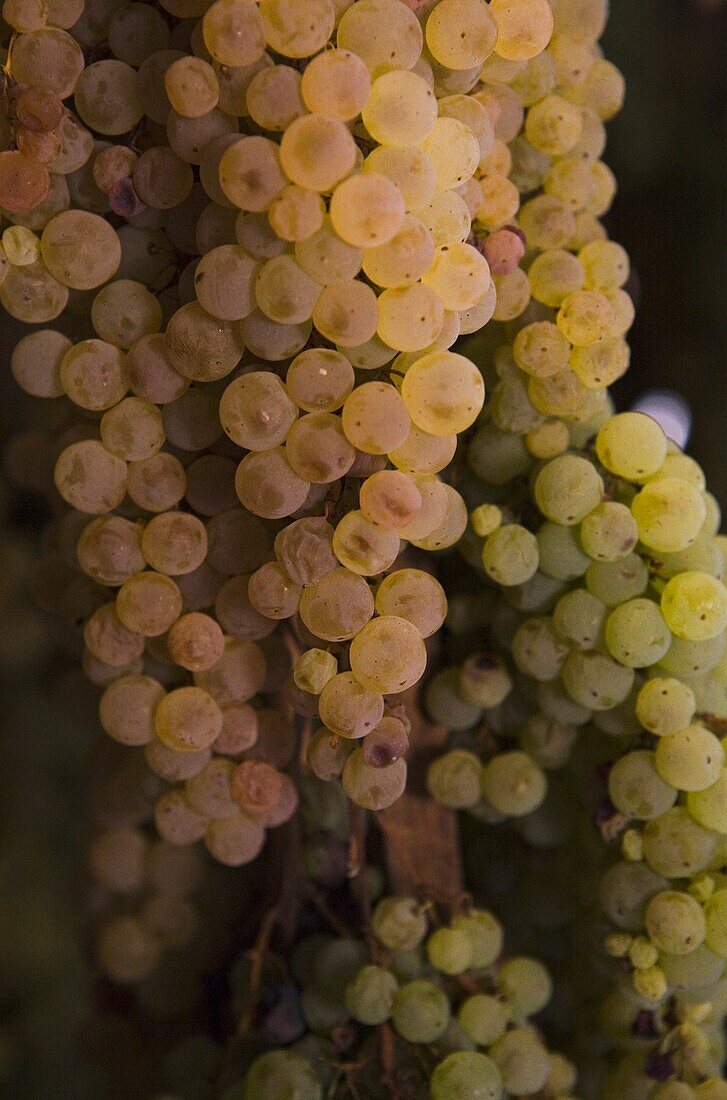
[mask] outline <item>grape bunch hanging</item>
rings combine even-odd
[[[100,741],[90,772],[93,827],[86,853],[88,939],[101,985],[124,990],[130,1020],[164,1022],[145,1054],[144,1095],[153,1100],[501,1100],[505,1099],[724,1100],[727,933],[727,588],[727,540],[701,468],[645,413],[616,411],[608,389],[629,367],[629,257],[602,226],[617,187],[605,162],[606,124],[622,107],[625,81],[600,48],[607,0],[160,0],[4,0],[4,110],[0,130],[0,302],[13,322],[12,376],[25,393],[48,400],[24,445],[21,483],[44,495],[52,517],[30,583],[61,649],[96,688]]]

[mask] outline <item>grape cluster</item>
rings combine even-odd
[[[270,987],[276,991],[263,1027],[280,1039],[284,1030],[291,1046],[260,1055],[249,1068],[241,1094],[233,1083],[224,1098],[241,1095],[251,1100],[275,1095],[273,1084],[282,1094],[305,1081],[306,1097],[347,1096],[350,1088],[374,1085],[371,1067],[372,1050],[385,1034],[392,1045],[391,1076],[384,1084],[391,1088],[428,1088],[433,1100],[462,1096],[500,1098],[503,1094],[551,1097],[572,1095],[576,1071],[568,1060],[546,1049],[536,1019],[550,999],[552,988],[547,970],[539,961],[525,957],[502,958],[503,930],[498,920],[486,910],[464,909],[430,931],[429,911],[410,896],[381,897],[372,912],[370,941],[320,935],[301,940],[290,961],[297,985],[277,985],[275,967],[268,962]],[[325,1033],[337,1038],[344,1068],[336,1071],[334,1043],[321,1037]],[[249,979],[249,965],[237,976]]]
[[[42,427],[13,442],[9,463],[19,484],[46,496],[54,516],[30,582],[39,605],[59,616],[58,638],[99,690],[99,722],[113,744],[87,860],[97,900],[96,954],[103,973],[153,999],[147,979],[193,939],[200,923],[189,896],[200,888],[199,840],[218,864],[253,864],[273,828],[302,844],[306,900],[331,920],[325,891],[349,908],[346,877],[359,877],[380,901],[351,920],[352,935],[301,937],[261,1002],[269,961],[264,942],[233,971],[233,1006],[251,1039],[224,1100],[315,1100],[327,1096],[429,1095],[437,1100],[570,1097],[576,1085],[572,1061],[547,1049],[542,1019],[583,1070],[584,1093],[649,1100],[721,1100],[727,935],[725,718],[727,714],[727,546],[702,471],[647,415],[615,412],[608,389],[629,367],[629,257],[601,225],[616,184],[603,160],[605,124],[622,107],[624,79],[599,48],[607,0],[162,0],[159,5],[98,0],[4,0],[6,107],[0,125],[0,304],[25,329],[12,350],[11,373],[26,394],[49,399]],[[437,666],[422,690],[429,718],[449,731],[449,746],[428,765],[426,789],[439,806],[468,812],[465,858],[506,912],[511,945],[502,957],[502,927],[488,910],[387,895],[381,869],[352,843],[352,821],[393,806],[407,790],[407,756],[417,759],[417,714],[403,695],[423,679],[431,652]],[[198,1060],[202,1096],[216,1095],[217,1056],[193,1044],[177,1066]],[[576,1020],[559,999],[564,957],[574,946],[585,970],[563,986],[583,1011]],[[434,555],[457,545],[462,557],[454,568]],[[301,884],[283,868],[283,890]],[[184,1071],[170,1082],[184,1096]]]

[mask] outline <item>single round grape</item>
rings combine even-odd
[[[468,125],[458,119],[442,115],[436,121],[429,135],[421,144],[423,151],[427,153],[434,163],[437,187],[446,190],[459,187],[473,176],[480,159],[480,151],[477,139]]]
[[[309,111],[328,115],[348,121],[357,117],[366,103],[371,87],[371,77],[365,63],[356,53],[341,48],[324,51],[311,60],[304,70],[301,91]]]
[[[109,453],[99,441],[85,440],[70,445],[63,450],[55,465],[54,478],[57,489],[66,502],[80,511],[91,514],[102,514],[111,511],[121,503],[126,491],[127,466],[125,462]]]
[[[93,289],[108,281],[117,271],[121,258],[121,248],[118,236],[110,224],[98,215],[81,210],[70,210],[58,214],[45,226],[41,239],[41,249],[43,261],[51,275],[64,285],[77,290],[88,290]]]
[[[156,406],[137,397],[128,397],[106,412],[102,418],[100,426],[100,433],[103,444],[109,452],[128,462],[138,462],[150,458],[160,450],[165,440],[161,413]]]
[[[402,398],[392,385],[382,382],[372,382],[356,387],[346,400],[343,407],[342,424],[346,437],[353,446],[368,454],[384,454],[394,450],[404,442],[410,430],[410,418]]]
[[[687,796],[687,806],[692,817],[700,824],[706,828],[722,834],[727,831],[727,802],[725,798],[727,791],[727,772],[723,769],[718,779],[710,786],[700,791],[689,792]]]
[[[268,214],[271,226],[282,240],[294,242],[310,238],[322,227],[325,216],[325,207],[319,194],[292,184],[285,188],[272,201]]]
[[[550,1071],[550,1057],[535,1031],[525,1027],[518,1027],[507,1032],[489,1049],[489,1056],[501,1072],[504,1089],[509,1093],[517,1095],[530,1095],[539,1091],[544,1085]]]
[[[320,717],[330,731],[339,736],[348,739],[358,739],[366,735],[378,726],[383,717],[384,705],[381,693],[365,689],[351,672],[338,674],[328,681],[322,691],[319,702]]]
[[[395,994],[399,984],[391,971],[379,966],[369,964],[360,970],[346,988],[345,999],[347,1009],[356,1020],[369,1026],[376,1026],[385,1022],[391,1016]]]
[[[632,552],[616,562],[592,562],[587,568],[585,574],[588,590],[610,607],[616,606],[644,592],[648,584],[649,576],[647,567],[639,555]]]
[[[407,211],[418,211],[432,199],[436,185],[436,170],[433,160],[424,150],[414,147],[378,146],[371,151],[364,161],[362,172],[372,172],[386,176],[400,189]]]
[[[421,570],[408,568],[394,571],[384,578],[377,590],[375,600],[376,611],[381,615],[393,615],[410,621],[425,638],[430,636],[438,630],[444,621],[447,609],[447,602],[444,590],[438,581],[430,574]]]
[[[399,553],[400,543],[398,535],[395,531],[384,528],[367,518],[361,510],[354,510],[343,517],[336,528],[333,540],[334,553],[342,565],[353,572],[365,576],[374,576],[383,572],[391,566]]]
[[[315,583],[305,588],[301,597],[300,616],[306,627],[316,636],[328,641],[343,641],[356,637],[373,614],[374,602],[370,589],[363,578],[347,569],[339,566],[327,573]]]
[[[463,4],[455,0],[444,0],[431,13],[426,23],[426,43],[434,58],[449,69],[466,70],[482,64],[491,54],[497,38],[497,24],[487,5],[480,0],[468,0]]]
[[[693,820],[686,808],[677,805],[647,824],[643,833],[644,858],[653,871],[668,878],[681,878],[688,877],[704,869],[709,864],[715,849],[716,837]]]
[[[449,975],[461,974],[471,966],[473,951],[471,940],[463,930],[443,927],[434,931],[427,940],[426,949],[428,960],[436,970]]]
[[[194,381],[205,382],[215,381],[228,375],[237,365],[244,351],[244,342],[236,324],[211,316],[196,301],[185,304],[173,314],[168,323],[165,337],[167,354],[172,365],[181,374]]]
[[[724,749],[719,740],[710,730],[698,723],[693,723],[678,732],[660,737],[656,748],[655,759],[657,769],[664,780],[677,790],[700,791],[712,786],[720,777],[724,763]]]
[[[553,992],[553,985],[547,969],[539,960],[524,957],[515,957],[505,962],[498,975],[498,984],[507,996],[509,1001],[525,1016],[535,1015],[544,1009],[549,1002]]]
[[[211,821],[207,824],[204,834],[205,845],[212,856],[219,862],[227,866],[237,867],[252,862],[260,854],[265,840],[265,828],[242,813]]]
[[[260,691],[265,681],[266,671],[266,661],[262,650],[253,641],[226,638],[223,656],[211,668],[193,673],[195,684],[215,699],[220,707],[246,702]],[[259,714],[259,719],[262,727],[262,721]]]
[[[641,820],[650,820],[665,812],[673,806],[678,793],[660,773],[657,769],[654,753],[644,750],[637,750],[628,753],[615,762],[608,775],[608,784],[609,796],[615,807],[626,817]]]
[[[653,897],[646,908],[645,921],[648,933],[652,941],[657,948],[670,954],[683,955],[697,949],[704,940],[706,931],[704,911],[697,900],[685,892],[670,890],[661,892]]]
[[[186,487],[186,477],[184,468],[177,458],[165,452],[158,452],[150,458],[129,464],[127,478],[127,491],[130,498],[137,506],[148,512],[164,512],[175,507],[184,495]]]
[[[483,768],[481,780],[483,795],[496,810],[508,816],[522,816],[531,812],[543,803],[546,793],[548,784],[546,776],[526,753],[514,751],[495,755]]]
[[[322,336],[334,343],[340,348],[357,347],[371,339],[376,332],[378,320],[377,302],[374,290],[359,279],[326,286],[322,291],[318,287],[318,295],[312,311],[313,323]]]
[[[106,688],[99,702],[99,719],[106,733],[115,740],[123,744],[132,746],[145,745],[155,737],[154,713],[165,693],[161,684],[151,677],[139,675],[120,676]]]
[[[162,573],[172,576],[189,573],[200,566],[205,558],[208,544],[207,535],[204,525],[199,519],[187,513],[170,511],[155,516],[147,523],[142,538],[142,550],[147,561],[152,567]]]
[[[135,574],[120,587],[116,600],[117,613],[122,623],[130,630],[148,637],[155,637],[167,632],[182,612],[182,596],[176,584],[169,577],[149,571]]]
[[[40,329],[21,337],[15,345],[11,355],[11,371],[16,382],[26,392],[33,396],[50,398],[62,396],[64,391],[60,375],[60,365],[65,355],[72,347],[71,341],[61,333],[51,329]]]
[[[127,133],[139,123],[144,114],[138,98],[138,73],[132,66],[118,60],[106,59],[91,64],[80,73],[74,91],[75,108],[82,120],[92,129],[99,133],[113,136]]]
[[[402,147],[417,145],[424,141],[433,129],[438,114],[436,98],[432,89],[422,77],[413,72],[402,70],[382,74],[374,81],[362,111],[362,119],[369,133],[379,144]]]
[[[354,169],[356,158],[356,145],[343,120],[322,114],[312,113],[295,119],[284,132],[280,147],[280,162],[284,171],[292,182],[311,191],[329,192]]]
[[[265,26],[259,9],[253,0],[217,0],[204,13],[202,27],[204,42],[212,57],[223,66],[237,68],[251,65],[262,56],[265,48]]]
[[[473,364],[463,356],[446,351],[428,353],[419,359],[406,372],[402,386],[402,397],[413,420],[417,427],[434,435],[449,435],[461,432],[471,425],[481,410],[484,400],[484,385],[481,374]]]
[[[632,668],[625,668],[607,656],[596,651],[572,651],[567,657],[562,670],[563,683],[572,699],[580,705],[597,711],[609,710],[625,700],[633,685],[634,673]]]
[[[462,749],[453,749],[434,760],[427,772],[427,790],[437,802],[451,809],[462,809],[474,806],[481,800],[481,781],[482,765],[480,759],[472,752]]]
[[[657,663],[666,653],[671,643],[671,633],[655,601],[643,598],[638,598],[626,602],[613,610],[606,621],[605,638],[609,652],[621,663],[631,668],[641,668]]]
[[[283,567],[277,562],[268,562],[261,566],[250,578],[248,588],[248,596],[253,607],[267,617],[275,619],[289,618],[297,612],[302,589],[292,581]]]
[[[458,1020],[465,1033],[479,1046],[488,1047],[504,1034],[508,1020],[508,1009],[501,1001],[492,996],[481,994],[477,994],[466,999],[461,1006],[458,1013]]]
[[[181,616],[173,623],[167,638],[167,646],[171,659],[184,668],[194,672],[210,668],[220,660],[224,652],[224,636],[218,623],[209,616],[198,612],[193,612]]]
[[[351,670],[363,686],[372,691],[390,694],[402,691],[416,683],[423,675],[426,665],[426,651],[422,637],[414,625],[399,616],[385,615],[369,621],[355,636],[350,649]]]
[[[547,463],[539,473],[535,483],[535,499],[542,512],[552,521],[568,525],[579,523],[599,504],[603,495],[603,481],[592,464],[577,455],[563,455]]]
[[[625,505],[615,501],[607,501],[598,506],[583,519],[580,529],[580,537],[583,548],[589,556],[598,561],[617,561],[625,557],[633,551],[638,541],[638,528],[635,520],[630,511]]]
[[[344,282],[354,278],[360,270],[362,259],[362,249],[349,244],[340,238],[332,226],[330,219],[326,216],[320,229],[304,240],[296,242],[294,252],[297,262],[308,275],[324,286]]]
[[[337,42],[339,47],[350,51],[361,57],[374,77],[391,70],[405,70],[413,68],[419,59],[422,50],[423,36],[420,24],[413,12],[395,0],[365,0],[346,9],[338,25]]]
[[[688,726],[694,717],[696,706],[694,694],[690,686],[677,679],[669,678],[655,678],[647,681],[640,690],[636,702],[636,715],[643,726],[658,737],[677,733]]]
[[[155,724],[157,736],[170,748],[180,752],[198,751],[212,744],[222,730],[222,712],[213,698],[205,691],[198,687],[182,687],[169,692],[161,701],[155,712]]]
[[[377,334],[389,346],[403,352],[421,351],[431,346],[442,330],[444,323],[444,307],[436,292],[429,286],[416,282],[409,286],[384,289],[378,300],[378,317]]]
[[[690,570],[678,574],[668,582],[661,595],[661,609],[669,629],[677,636],[692,641],[704,641],[721,635],[727,625],[727,591],[721,581],[704,572]]]
[[[411,982],[399,988],[395,994],[392,1018],[395,1029],[407,1042],[420,1043],[431,1043],[440,1037],[449,1023],[450,1011],[448,999],[442,990],[432,982],[422,980]]]
[[[235,206],[246,211],[263,211],[287,183],[281,162],[281,155],[277,145],[265,137],[257,136],[243,136],[223,153],[219,166],[219,183],[227,199]]]
[[[250,450],[266,450],[277,446],[284,441],[297,415],[297,410],[284,385],[276,375],[268,371],[254,371],[235,379],[225,390],[220,401],[220,420],[225,431],[236,444]]]
[[[340,237],[350,245],[367,248],[385,244],[400,230],[405,216],[404,201],[399,188],[385,176],[371,171],[350,176],[336,187],[331,200],[330,215],[333,227]]]
[[[239,465],[235,479],[236,492],[243,505],[252,513],[267,519],[279,519],[289,516],[302,506],[308,494],[310,483],[299,477],[292,468],[283,447],[276,447],[269,450],[249,453]]]
[[[507,524],[500,527],[488,536],[482,551],[482,561],[487,574],[499,583],[507,586],[523,584],[534,575],[538,567],[539,556],[537,540],[534,535],[519,524]]]
[[[376,767],[367,763],[362,750],[357,748],[347,758],[342,775],[342,783],[344,791],[355,804],[369,810],[378,811],[391,806],[402,794],[406,785],[407,766],[405,760],[399,759],[386,767]]]
[[[285,382],[288,392],[298,406],[308,412],[331,412],[341,407],[354,385],[354,373],[350,363],[342,353],[331,349],[316,348],[305,351],[295,358],[288,369]]]

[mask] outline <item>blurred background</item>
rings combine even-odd
[[[0,895],[0,1098],[84,1098],[110,1095],[93,1070],[79,1060],[79,1032],[88,1013],[93,984],[86,965],[79,912],[78,855],[86,826],[87,761],[93,733],[80,680],[71,671],[59,672],[46,617],[27,606],[26,575],[41,546],[44,508],[32,490],[38,438],[7,444],[25,420],[27,405],[10,378],[7,360],[17,327],[0,309],[0,431],[5,452],[5,468],[26,482],[25,492],[0,484],[0,515],[2,519],[0,585]],[[632,369],[614,388],[619,407],[626,408],[650,390],[664,386],[683,396],[691,411],[693,424],[688,449],[705,468],[710,488],[727,510],[727,4],[720,0],[612,0],[612,15],[604,41],[605,54],[624,71],[629,89],[625,109],[610,125],[606,158],[619,180],[619,194],[607,221],[610,235],[625,245],[632,258],[638,318],[631,334]],[[70,696],[77,702],[73,715],[58,705],[59,693]]]

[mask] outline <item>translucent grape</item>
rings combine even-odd
[[[554,459],[542,468],[536,479],[534,493],[537,504],[548,519],[567,525],[578,523],[601,502],[603,494],[603,481],[592,464],[577,455],[565,455]]]
[[[372,691],[390,694],[402,691],[416,683],[423,675],[426,665],[426,651],[421,634],[411,622],[397,616],[385,615],[370,621],[357,634],[352,643],[350,651],[351,670],[363,686]]]
[[[628,818],[635,818],[639,820],[650,820],[669,810],[676,800],[677,792],[659,773],[656,766],[654,753],[643,750],[636,750],[628,753],[615,762],[609,773],[608,780],[609,795],[615,807]]]
[[[526,753],[515,751],[495,755],[483,768],[481,780],[483,796],[496,810],[505,815],[518,817],[530,813],[542,803],[547,791],[547,779],[544,773]]]
[[[661,607],[665,620],[671,631],[679,637],[692,641],[704,641],[719,636],[727,625],[727,591],[721,581],[703,572],[692,570],[678,574],[669,581],[661,594]]]
[[[720,777],[724,761],[724,749],[716,736],[700,723],[693,723],[678,732],[660,737],[656,749],[656,767],[664,780],[678,790],[700,791],[712,786]]]

